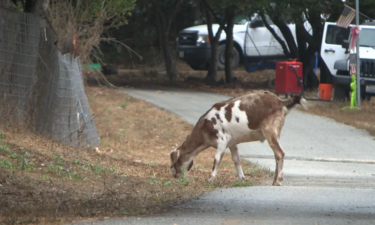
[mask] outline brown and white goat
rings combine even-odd
[[[173,176],[177,178],[181,176],[183,164],[187,162],[186,166],[187,172],[192,168],[194,157],[208,147],[213,147],[217,149],[214,159],[213,169],[210,180],[217,175],[219,165],[224,153],[225,149],[229,147],[239,180],[244,180],[244,175],[240,163],[237,144],[248,142],[259,141],[264,142],[266,139],[274,153],[276,164],[275,174],[272,186],[280,186],[283,179],[283,162],[285,154],[279,142],[280,134],[287,114],[297,103],[303,106],[306,101],[302,96],[296,96],[287,100],[282,100],[272,93],[265,91],[256,91],[251,93],[225,101],[217,103],[198,120],[191,133],[186,139],[181,146],[171,151],[170,155],[171,161],[171,168]]]

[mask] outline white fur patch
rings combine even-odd
[[[300,101],[301,106],[306,110],[308,110],[307,104],[308,104],[305,98],[302,97]]]
[[[240,143],[244,142],[264,140],[263,136],[260,132],[249,129],[248,124],[248,119],[245,111],[239,109],[241,101],[239,100],[234,102],[234,106],[231,108],[232,113],[230,121],[229,123],[225,117],[226,110],[224,109],[229,105],[227,104],[225,105],[218,110],[214,108],[206,115],[205,119],[212,121],[214,119],[216,120],[216,124],[214,124],[214,128],[218,131],[217,139],[218,137],[218,142],[224,142],[227,146],[231,146]],[[221,119],[217,119],[216,114],[220,114],[219,115]]]

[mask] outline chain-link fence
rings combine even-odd
[[[37,15],[15,12],[0,7],[0,124],[4,126],[27,126],[35,131],[56,141],[61,141],[73,146],[85,147],[98,145],[98,135],[84,90],[82,79],[82,71],[79,58],[73,59],[70,54],[62,55],[55,45],[55,34],[50,24]]]

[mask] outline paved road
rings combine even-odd
[[[96,224],[228,224],[349,224],[375,224],[375,139],[365,131],[338,123],[333,120],[308,114],[295,109],[287,117],[280,140],[286,154],[284,165],[284,179],[282,187],[267,186],[217,190],[199,198],[190,200],[167,211],[166,213],[147,218],[132,218],[121,220],[100,221]],[[228,99],[228,96],[202,92],[195,92],[173,89],[169,89],[164,91],[127,89],[126,94],[142,99],[177,115],[191,124],[195,124],[198,118],[211,107],[213,103]],[[240,156],[250,161],[269,168],[273,171],[275,164],[272,151],[266,142],[243,144],[239,146]]]

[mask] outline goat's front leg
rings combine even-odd
[[[238,177],[238,180],[241,181],[245,179],[244,176],[242,168],[240,164],[240,157],[239,157],[237,145],[230,147],[231,155],[232,155],[232,159],[236,168],[237,173]]]
[[[219,144],[217,148],[217,151],[214,157],[213,172],[212,170],[211,176],[209,180],[212,182],[217,174],[219,166],[224,154],[225,148],[226,150],[226,145],[222,144]]]

